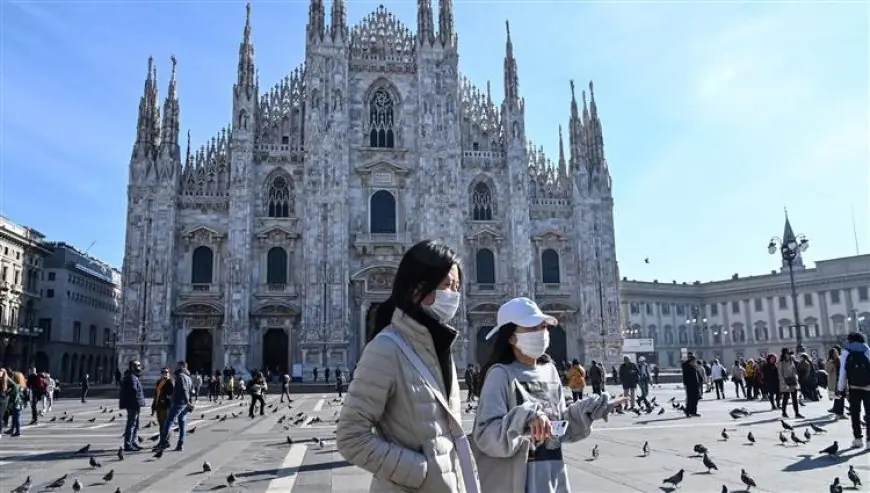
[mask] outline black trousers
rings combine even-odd
[[[687,416],[698,415],[698,403],[701,397],[700,389],[695,390],[687,390],[686,396],[685,411]]]
[[[744,397],[748,398],[747,392],[745,387],[744,386],[744,381],[742,380],[734,380],[735,394],[738,399],[740,397],[741,389],[742,389]]]
[[[572,390],[572,394],[574,402],[575,401],[582,400],[583,396],[583,390]]]
[[[592,383],[593,391],[594,394],[601,394],[602,390],[602,384],[600,383]]]
[[[716,393],[716,399],[725,399],[724,383],[724,379],[717,379],[713,381]]]
[[[866,432],[866,436],[870,439],[870,391],[855,389],[850,389],[848,398],[851,412],[851,423],[854,438],[863,438],[861,427],[862,405],[863,407],[863,415]]]
[[[793,391],[791,392],[786,392],[782,393],[782,403],[781,401],[782,413],[785,415],[787,412],[787,407],[789,400],[790,396],[792,400],[792,406],[795,414],[799,414],[799,403],[797,393],[797,391]]]
[[[251,402],[249,410],[249,416],[254,418],[255,412],[255,406],[259,401],[260,407],[260,412],[259,410],[260,415],[264,415],[265,402],[261,393],[256,395],[252,394],[251,397]]]

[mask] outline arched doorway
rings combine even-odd
[[[277,328],[269,328],[263,336],[262,345],[263,352],[262,357],[262,362],[263,370],[277,371],[281,374],[289,374],[289,338],[287,334],[283,329]]]
[[[493,327],[489,326],[485,326],[478,329],[476,339],[476,363],[482,366],[488,361],[492,349],[492,345],[495,337],[491,338],[490,340],[486,340],[486,335],[490,332]]]
[[[366,315],[366,320],[365,333],[366,337],[365,342],[366,343],[372,339],[372,335],[375,325],[377,313],[378,308],[380,307],[381,303],[372,303]]]
[[[38,372],[50,372],[50,363],[48,355],[42,351],[38,351],[35,355],[35,366]]]
[[[62,357],[61,370],[60,377],[59,375],[61,381],[68,381],[70,358],[68,353],[64,353]],[[56,375],[53,377],[58,378],[58,376]]]
[[[187,337],[186,352],[186,361],[190,370],[210,374],[213,370],[212,366],[213,356],[213,340],[211,332],[207,329],[193,329]]]
[[[71,369],[68,376],[69,378],[67,382],[76,383],[79,369],[79,354],[73,354],[72,359]]]
[[[568,362],[567,341],[566,333],[561,326],[557,325],[550,328],[550,345],[548,351],[548,353],[557,365],[557,366],[564,362]]]

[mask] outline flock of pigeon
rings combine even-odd
[[[796,432],[793,426],[783,420],[779,420],[783,430],[778,432],[778,438],[781,446],[788,446],[790,442],[795,446],[808,444],[814,435],[820,435],[826,433],[825,429],[811,423],[804,430],[802,439]],[[697,444],[693,446],[694,458],[701,458],[701,463],[708,474],[719,469],[710,456],[710,451],[704,444]],[[665,414],[665,408],[656,403],[654,397],[649,403],[639,408],[628,409],[638,415],[652,413],[654,408],[659,407],[658,415]],[[681,469],[673,475],[663,480],[662,484],[668,485],[672,488],[677,488],[684,481],[685,469]],[[854,490],[863,484],[853,465],[849,465],[846,475]],[[745,469],[741,469],[740,480],[748,492],[757,485],[756,481]],[[729,411],[729,415],[735,420],[751,416],[752,412],[745,408],[736,408]],[[819,451],[819,454],[836,457],[840,451],[838,442],[834,441],[831,445]],[[843,488],[839,477],[835,477],[829,488],[830,493],[843,493]],[[674,409],[684,411],[684,406],[673,397],[668,401]],[[649,442],[644,442],[641,449],[642,457],[648,457],[651,452]],[[756,438],[750,430],[746,436],[746,445],[752,445],[756,444]],[[597,443],[592,449],[591,461],[598,460],[600,453]],[[721,441],[728,441],[731,437],[726,427],[720,433]],[[721,493],[729,493],[727,485],[721,485]],[[618,414],[625,414],[625,410],[619,408],[614,411]]]
[[[281,416],[278,421],[285,431],[289,430],[294,427],[306,426],[323,422],[319,416],[309,416],[302,412],[293,413],[293,400],[289,400],[287,406],[288,414]],[[91,444],[87,444],[73,453],[72,457],[88,457],[88,470],[95,471],[102,469],[104,464],[96,458],[94,453],[103,451],[91,451]],[[69,474],[65,474],[43,486],[39,491],[58,491],[66,485],[69,479]],[[35,485],[29,475],[22,484],[13,489],[10,493],[30,493]],[[293,441],[288,435],[285,442],[291,446],[295,443],[310,442],[321,448],[325,447],[324,439],[315,437],[310,439]],[[244,411],[240,411],[213,416],[213,421],[222,422],[245,415]],[[102,486],[111,484],[115,477],[115,470],[111,468],[101,478],[101,482],[95,483]],[[80,478],[74,477],[71,486],[73,492],[78,493],[85,490],[85,485]],[[137,436],[138,443],[143,444],[147,441],[156,443],[159,439],[159,431],[146,439],[141,436]],[[115,455],[115,464],[127,459],[123,447],[119,447]],[[113,422],[116,417],[114,409],[100,406],[101,414],[112,414],[108,422]],[[53,417],[50,421],[60,420],[67,422],[74,422],[74,416],[64,412],[61,417]],[[231,488],[235,485],[237,478],[234,473],[230,473],[225,479],[226,486]],[[272,403],[267,406],[268,411],[272,414],[278,413],[281,408],[278,403]],[[207,461],[202,464],[201,473],[206,474],[212,472],[212,465]],[[163,457],[163,449],[157,449],[151,456],[151,460],[157,460]],[[148,429],[158,426],[155,421],[150,421],[141,428]],[[341,403],[342,398],[335,398],[330,402],[333,406]],[[192,427],[187,430],[187,434],[195,434],[197,427]],[[118,486],[113,493],[122,493],[122,489]],[[239,407],[248,406],[248,402],[240,402]],[[205,414],[201,413],[199,419],[205,419]],[[95,422],[97,418],[92,418],[87,422]],[[175,427],[172,431],[177,432],[179,427]],[[334,415],[338,416],[338,411],[334,411]],[[217,405],[222,405],[222,400]]]

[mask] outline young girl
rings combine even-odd
[[[568,406],[557,369],[545,352],[549,344],[548,326],[557,324],[554,318],[543,314],[535,302],[527,298],[516,298],[500,306],[497,317],[498,325],[487,335],[487,339],[495,337],[491,357],[482,374],[484,378],[472,435],[481,488],[482,492],[547,493],[569,493],[570,489],[566,467],[562,456],[561,443],[581,440],[590,434],[593,420],[606,419],[614,406],[624,403],[625,399],[611,400],[609,394],[593,395]]]

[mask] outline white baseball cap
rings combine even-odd
[[[512,299],[505,303],[499,308],[497,316],[497,326],[492,329],[486,336],[486,340],[491,339],[498,331],[503,326],[510,323],[523,327],[536,327],[544,322],[550,325],[557,325],[558,323],[554,317],[544,314],[535,302],[528,298],[522,297]]]

